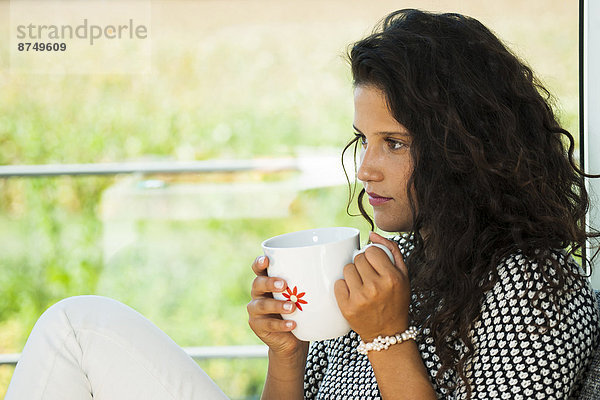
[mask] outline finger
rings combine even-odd
[[[381,248],[374,246],[370,246],[364,253],[366,261],[377,274],[379,276],[384,276],[391,271],[396,272],[396,269],[387,255]]]
[[[289,314],[295,311],[296,306],[293,302],[287,301],[283,301],[270,298],[257,298],[259,299],[254,299],[248,303],[247,308],[248,314],[251,316],[268,315]]]
[[[406,265],[404,262],[404,258],[397,244],[393,241],[389,240],[374,232],[370,232],[369,238],[372,243],[377,243],[383,245],[391,251],[394,257],[395,265],[402,273],[406,274],[408,273]],[[387,255],[380,249],[376,249],[379,250],[387,259]],[[389,261],[389,257],[387,260]]]
[[[268,257],[267,257],[263,255],[256,258],[252,265],[252,269],[255,274],[261,276],[266,276],[267,274],[266,270],[269,264],[269,262]]]
[[[275,293],[282,292],[287,287],[286,283],[283,279],[275,277],[261,276],[257,276],[252,283],[251,296],[253,298],[261,297],[268,293]]]
[[[342,309],[348,303],[349,295],[350,297],[350,292],[345,280],[341,279],[334,282],[334,293],[338,304]]]
[[[291,320],[286,320],[280,319],[273,317],[266,317],[262,318],[250,318],[249,324],[252,330],[260,336],[265,333],[272,333],[289,332],[296,327],[296,323]]]
[[[376,260],[369,260],[365,252],[356,256],[354,262],[355,267],[361,278],[363,285],[366,282],[371,282],[378,279],[380,276],[379,274],[371,263],[371,262]],[[370,251],[370,248],[366,250],[366,251]],[[382,251],[381,248],[377,250]]]
[[[343,273],[344,279],[348,288],[350,292],[354,289],[358,289],[362,286],[363,282],[360,275],[357,270],[355,264],[348,264],[343,268]],[[362,255],[358,255],[357,258],[361,257],[365,257]]]

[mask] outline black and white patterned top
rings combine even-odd
[[[583,289],[565,293],[557,307],[552,306],[542,293],[540,305],[552,322],[558,322],[557,326],[541,334],[534,324],[547,324],[540,309],[531,306],[526,297],[531,298],[540,288],[540,266],[528,260],[519,251],[502,262],[498,267],[499,281],[487,294],[483,302],[479,319],[474,324],[471,333],[475,351],[468,361],[465,371],[472,390],[472,399],[576,399],[593,353],[600,343],[599,310],[592,290],[586,281]],[[304,386],[306,399],[367,400],[381,399],[377,382],[367,356],[355,352],[361,338],[353,330],[345,336],[335,339],[311,343],[306,365]],[[416,340],[424,363],[439,399],[466,399],[466,388],[455,371],[449,371],[444,374],[443,381],[457,388],[451,392],[439,387],[434,379],[441,365],[432,337],[426,329]],[[572,259],[567,260],[562,252],[557,251],[552,254],[562,265],[580,268]],[[402,239],[395,238],[403,251],[410,250]],[[578,287],[574,279],[569,279],[566,284],[568,288]],[[552,267],[545,270],[552,276]],[[563,316],[559,320],[557,308]]]

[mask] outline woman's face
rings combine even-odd
[[[359,85],[354,89],[354,104],[355,108],[354,125],[356,132],[360,137],[359,142],[362,146],[358,178],[363,184],[368,196],[369,202],[373,207],[375,224],[382,230],[390,232],[399,232],[411,230],[412,222],[412,215],[409,204],[407,190],[407,183],[413,169],[413,165],[410,149],[412,142],[412,137],[406,128],[395,120],[387,106],[384,93],[378,89],[367,85],[363,86]]]

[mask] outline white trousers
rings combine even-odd
[[[136,311],[118,301],[98,296],[80,296],[66,299],[50,307],[38,320],[27,342],[13,375],[5,400],[123,400],[138,399],[142,400],[227,399],[225,395],[193,360],[162,331]]]

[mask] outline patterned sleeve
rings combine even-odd
[[[580,382],[594,348],[598,345],[599,316],[594,301],[593,293],[584,277],[579,278],[583,285],[578,285],[578,279],[568,279],[566,285],[571,291],[565,291],[559,299],[553,302],[540,290],[542,278],[540,266],[528,260],[521,254],[516,254],[499,266],[499,282],[489,291],[484,300],[480,316],[471,332],[475,349],[464,369],[472,391],[472,399],[565,399],[574,397],[578,391]],[[455,399],[465,399],[467,391],[464,383],[455,390]],[[567,261],[563,253],[556,252],[553,256],[565,265]],[[531,301],[536,293],[540,294],[537,308]],[[553,327],[545,331],[537,327],[548,323]],[[568,263],[570,268],[580,268],[571,259]],[[554,275],[552,268],[547,267],[550,276]]]
[[[312,399],[316,398],[320,384],[327,368],[327,356],[325,352],[325,343],[322,341],[317,341],[310,344],[306,365],[304,377],[304,395],[305,399]]]

